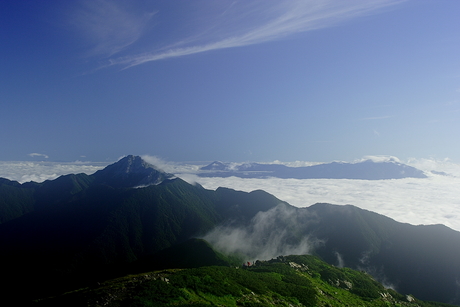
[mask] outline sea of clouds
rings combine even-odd
[[[212,178],[200,177],[196,175],[199,168],[208,162],[173,163],[164,161],[155,157],[143,156],[145,160],[159,167],[167,172],[173,173],[191,183],[198,183],[208,189],[215,189],[221,186],[243,191],[264,190],[297,207],[306,207],[316,203],[323,202],[341,205],[349,204],[385,215],[398,221],[416,225],[423,224],[443,224],[460,232],[460,165],[447,160],[423,159],[410,159],[406,161],[400,161],[394,157],[364,157],[379,161],[392,161],[401,162],[417,168],[426,172],[428,178],[412,178],[389,180],[310,179],[282,179],[278,178],[250,179],[232,177],[226,178]],[[46,162],[0,162],[0,177],[21,182],[33,181],[40,182],[70,173],[84,173],[91,174],[109,164],[105,162],[101,163],[76,161],[68,163]],[[312,162],[303,162],[297,161],[284,164],[291,166],[303,166],[316,164]]]
[[[191,164],[184,164],[182,169],[177,165],[163,164],[163,168],[176,174],[188,182],[196,182],[208,189],[215,189],[222,186],[248,192],[259,189],[267,191],[280,199],[298,207],[305,207],[322,202],[340,205],[352,204],[358,207],[385,215],[398,221],[416,225],[443,224],[460,232],[460,164],[454,163],[448,160],[424,159],[410,159],[406,161],[402,161],[395,157],[387,156],[367,156],[352,162],[359,162],[370,159],[376,162],[392,161],[409,165],[424,171],[429,178],[411,178],[388,180],[317,179],[290,179],[270,178],[260,179],[231,177],[225,178],[214,177],[210,178],[196,176],[196,172],[199,166]],[[291,166],[307,166],[317,164],[317,162],[307,162],[299,161],[282,163],[278,160],[273,163],[281,163]]]
[[[196,182],[208,189],[215,189],[220,186],[224,186],[243,191],[251,191],[257,189],[262,189],[291,204],[298,207],[306,207],[316,203],[328,203],[342,205],[350,204],[388,216],[398,221],[417,225],[422,224],[442,224],[460,231],[460,179],[434,175],[424,179],[417,179],[413,178],[392,180],[373,180],[323,179],[304,179],[306,180],[273,178],[267,179],[245,179],[233,177],[227,178],[197,178]]]
[[[79,161],[71,162],[58,162],[36,161],[0,161],[0,177],[20,182],[21,183],[32,181],[38,182],[42,182],[46,180],[52,180],[62,175],[84,173],[91,174],[101,169],[111,163],[99,162],[83,162]]]

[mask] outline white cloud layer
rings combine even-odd
[[[177,163],[167,162],[152,156],[142,156],[146,161],[155,165],[167,172],[175,174],[189,182],[196,182],[208,189],[215,189],[220,186],[227,187],[243,191],[264,190],[297,207],[305,207],[320,202],[324,202],[341,205],[350,204],[388,216],[400,222],[405,222],[413,224],[443,224],[460,232],[460,165],[447,160],[423,159],[411,159],[402,162],[427,172],[428,178],[412,178],[393,180],[358,180],[336,179],[288,179],[270,178],[266,179],[222,178],[203,178],[195,175],[198,169],[207,163]],[[0,162],[0,177],[22,182],[33,181],[40,182],[70,173],[83,173],[92,174],[110,163],[82,162],[61,163],[51,162]],[[400,161],[396,157],[378,156],[368,157],[376,161]],[[311,165],[315,163],[298,161],[284,164],[295,166]],[[430,171],[442,172],[447,175],[434,174]]]
[[[460,179],[456,178],[437,175],[433,175],[428,178],[420,179],[415,178],[391,180],[359,180],[337,179],[307,179],[303,180],[271,178],[267,179],[248,179],[232,177],[228,178],[195,178],[196,182],[208,189],[215,189],[220,186],[224,186],[238,190],[247,191],[262,189],[291,204],[298,207],[305,207],[321,202],[342,205],[350,204],[388,216],[398,221],[413,224],[442,224],[460,231],[460,201],[458,197],[460,190]]]
[[[17,181],[21,183],[32,181],[41,182],[54,179],[62,175],[84,173],[91,174],[108,165],[110,163],[80,162],[61,163],[53,162],[38,162],[20,161],[14,162],[4,161],[0,161],[0,177]]]
[[[156,156],[146,155],[141,155],[142,159],[147,162],[166,172],[174,174],[183,173],[189,173],[193,174],[199,171],[200,167],[205,165],[207,163],[200,164],[196,163],[184,163],[170,162],[166,161],[161,158]]]
[[[35,157],[41,157],[47,159],[50,157],[44,154],[36,153],[30,153],[29,156],[34,158]]]
[[[282,179],[278,178],[258,179],[249,179],[232,177],[226,178],[206,178],[196,176],[190,173],[178,176],[190,182],[196,182],[208,189],[214,189],[223,186],[243,191],[264,190],[297,207],[305,207],[322,202],[341,205],[351,204],[355,206],[385,215],[398,221],[416,225],[423,224],[443,224],[460,232],[460,178],[460,165],[453,163],[448,160],[420,159],[409,159],[409,162],[402,162],[427,172],[428,178],[412,178],[389,180],[360,180],[338,179]],[[401,162],[399,158],[387,156],[370,156],[363,158],[377,161],[392,161]],[[447,175],[434,174],[430,171],[443,172]],[[296,161],[297,166],[303,164]]]

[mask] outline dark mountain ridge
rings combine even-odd
[[[399,292],[408,294],[412,293],[422,299],[438,301],[449,303],[460,304],[460,293],[457,282],[460,276],[460,233],[442,225],[435,225],[417,226],[397,222],[384,216],[352,206],[337,206],[325,204],[316,204],[307,209],[321,217],[321,221],[318,226],[312,228],[309,232],[324,240],[325,244],[314,251],[327,262],[338,265],[364,270],[388,286],[396,288]]]
[[[115,188],[124,187],[143,187],[154,184],[158,184],[173,177],[175,175],[166,173],[152,165],[144,161],[141,157],[129,155],[116,163],[110,165],[103,169],[98,171],[91,176],[94,177],[95,183],[108,185]]]
[[[302,167],[289,167],[285,165],[277,164],[245,163],[241,164],[227,163],[216,161],[206,166],[202,167],[199,176],[206,177],[228,177],[232,176],[244,178],[259,178],[272,177],[283,178],[306,179],[351,179],[376,180],[410,178],[424,178],[428,177],[422,171],[410,166],[395,161],[379,162],[375,162],[371,160],[367,160],[357,163],[352,163],[334,162]]]
[[[8,265],[3,273],[10,285],[1,291],[5,294],[26,291],[33,297],[70,288],[86,281],[101,278],[120,267],[194,237],[202,235],[229,217],[234,220],[249,220],[260,210],[268,210],[282,201],[264,192],[243,193],[223,188],[212,191],[196,186],[140,163],[134,167],[128,161],[140,161],[130,155],[104,170],[89,176],[84,174],[68,175],[40,183],[21,184],[3,179],[0,186],[0,199],[4,202],[6,217],[0,227],[0,260]],[[153,183],[141,189],[136,186]],[[49,277],[45,283],[41,277],[45,275]]]
[[[236,238],[236,246],[255,242],[254,247],[266,247],[281,242],[294,246],[308,241],[311,245],[310,252],[333,264],[367,271],[376,278],[406,294],[412,294],[421,299],[460,304],[460,291],[457,284],[460,279],[460,233],[441,225],[417,226],[400,223],[381,215],[352,206],[338,206],[327,204],[318,204],[305,208],[296,208],[263,191],[242,192],[220,187],[214,191],[191,184],[160,171],[133,156],[129,156],[93,175],[80,174],[63,176],[43,183],[19,183],[4,179],[0,180],[1,217],[3,222],[0,226],[0,259],[5,265],[3,276],[9,283],[1,291],[4,296],[19,295],[27,299],[54,294],[126,271],[130,264],[153,261],[173,260],[171,265],[178,263],[168,251],[194,237],[201,237],[217,229],[228,231],[225,238]],[[246,237],[229,235],[246,233]],[[277,237],[285,242],[274,241]],[[227,246],[232,242],[224,241]]]
[[[122,188],[145,187],[151,185],[157,185],[166,180],[172,179],[174,175],[166,173],[158,169],[154,166],[144,161],[141,157],[137,156],[129,155],[93,174],[89,175],[83,173],[60,176],[54,180],[47,180],[41,183],[32,182],[20,183],[6,179],[0,177],[0,203],[1,207],[0,223],[19,217],[25,213],[48,208],[54,208],[57,204],[71,202],[85,194],[79,194],[90,187],[101,186],[105,186],[116,189]]]

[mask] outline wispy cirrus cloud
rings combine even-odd
[[[210,21],[203,28],[201,32],[179,40],[167,46],[147,52],[110,59],[107,66],[120,65],[126,68],[142,64],[148,62],[200,53],[215,50],[247,46],[282,39],[295,34],[332,26],[338,23],[358,17],[379,12],[384,9],[405,1],[403,0],[356,0],[352,1],[336,0],[311,0],[265,1],[235,1],[231,3],[223,2],[222,7],[210,11],[207,7],[201,8],[205,19]],[[190,25],[185,21],[182,26],[185,28]]]
[[[379,120],[392,118],[395,116],[377,116],[375,117],[371,117],[361,118],[360,120],[364,121],[369,120]]]
[[[100,55],[111,56],[121,51],[135,42],[142,36],[146,27],[154,14],[154,12],[141,12],[134,10],[134,7],[120,1],[100,0],[86,0],[78,3],[77,7],[72,13],[69,22],[85,40],[91,45],[88,55]]]

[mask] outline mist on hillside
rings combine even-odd
[[[314,238],[305,235],[304,230],[308,223],[314,223],[316,217],[310,214],[307,210],[294,208],[280,203],[278,206],[265,212],[260,212],[252,219],[248,225],[242,226],[235,226],[230,225],[217,227],[202,238],[211,243],[218,251],[228,255],[236,255],[250,261],[261,260],[268,260],[281,255],[292,255],[309,254],[320,242]]]

